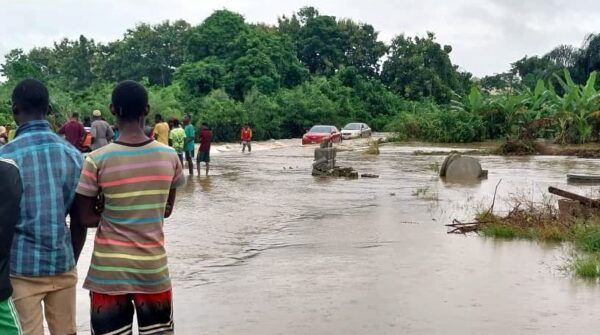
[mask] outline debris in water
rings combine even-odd
[[[373,174],[361,174],[360,176],[363,178],[379,178],[379,175]]]

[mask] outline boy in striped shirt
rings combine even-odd
[[[112,94],[111,112],[115,115],[121,132],[119,140],[89,154],[85,161],[77,191],[75,206],[83,226],[97,226],[91,263],[84,287],[91,291],[91,325],[93,334],[131,334],[134,309],[137,315],[140,334],[171,334],[173,330],[171,285],[167,264],[167,257],[164,245],[163,219],[171,214],[175,197],[175,190],[183,181],[182,168],[176,152],[171,148],[147,137],[144,131],[144,120],[149,111],[147,90],[135,81],[124,81],[116,86]],[[105,202],[98,207],[97,197],[102,192]]]

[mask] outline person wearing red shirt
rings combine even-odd
[[[210,162],[210,149],[213,136],[212,132],[206,123],[202,123],[201,131],[200,136],[200,145],[197,158],[197,166],[198,174],[200,177],[201,166],[200,166],[203,161],[206,165],[206,174],[208,177]]]
[[[242,152],[245,152],[246,147],[248,147],[248,151],[251,152],[251,147],[252,131],[248,125],[244,125],[241,131],[241,136],[242,146],[243,144]]]
[[[84,150],[83,146],[83,142],[86,136],[86,132],[84,126],[79,121],[79,113],[73,113],[71,119],[66,123],[59,129],[58,134],[64,135],[66,140],[71,144],[81,151]]]

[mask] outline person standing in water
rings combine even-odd
[[[241,131],[241,138],[243,149],[242,147],[242,152],[245,152],[246,147],[248,147],[248,151],[250,154],[251,150],[252,131],[250,128],[247,124],[245,125],[244,125]]]
[[[200,176],[201,166],[201,162],[204,162],[206,166],[205,171],[208,177],[210,166],[210,151],[213,135],[207,124],[208,123],[202,123],[200,138],[200,146],[197,157],[197,164],[198,176]]]
[[[168,146],[169,144],[169,129],[170,131],[169,125],[165,122],[160,114],[156,114],[155,119],[154,136],[157,141],[163,144]]]
[[[169,137],[170,142],[171,146],[176,152],[183,166],[183,154],[186,137],[185,131],[181,126],[178,119],[174,118],[171,121],[171,126],[172,126]]]
[[[144,118],[149,112],[147,89],[135,81],[125,81],[118,84],[113,90],[110,110],[116,118],[121,132],[119,140],[89,154],[86,158],[77,190],[77,195],[74,206],[83,226],[90,227],[97,226],[90,267],[83,286],[90,291],[91,307],[90,311],[92,334],[132,334],[133,314],[137,315],[139,334],[173,334],[174,330],[171,283],[164,244],[164,218],[169,217],[173,208],[177,187],[184,182],[181,164],[174,150],[146,136],[144,132]],[[104,194],[105,200],[102,213],[96,212],[97,198],[100,192]]]
[[[106,145],[113,139],[114,135],[112,128],[107,122],[102,119],[100,110],[94,110],[92,114],[93,118],[90,131],[92,139],[91,149],[96,150]]]
[[[193,176],[194,165],[193,167],[193,162],[195,147],[195,127],[191,123],[191,118],[187,114],[183,119],[184,129],[186,137],[184,146],[185,158],[187,162],[188,166],[189,174]]]

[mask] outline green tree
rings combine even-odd
[[[388,59],[383,63],[382,80],[391,90],[406,98],[415,100],[430,97],[441,103],[449,102],[454,92],[463,93],[464,88],[459,80],[457,69],[450,61],[449,55],[452,50],[450,46],[442,46],[435,41],[434,33],[428,33],[425,38],[417,37],[413,38],[400,35],[393,40]]]
[[[212,56],[223,58],[227,58],[230,54],[235,52],[234,41],[248,28],[241,15],[227,10],[218,10],[211,15],[200,25],[191,28],[186,48],[187,52],[186,56],[187,60],[196,61]]]
[[[168,86],[171,82],[175,69],[183,63],[185,51],[185,43],[190,27],[185,21],[180,20],[173,22],[166,21],[158,25],[140,24],[133,29],[128,29],[122,40],[110,43],[106,46],[101,46],[96,58],[97,70],[106,81],[121,81],[127,79],[139,80],[147,76],[150,85]]]

